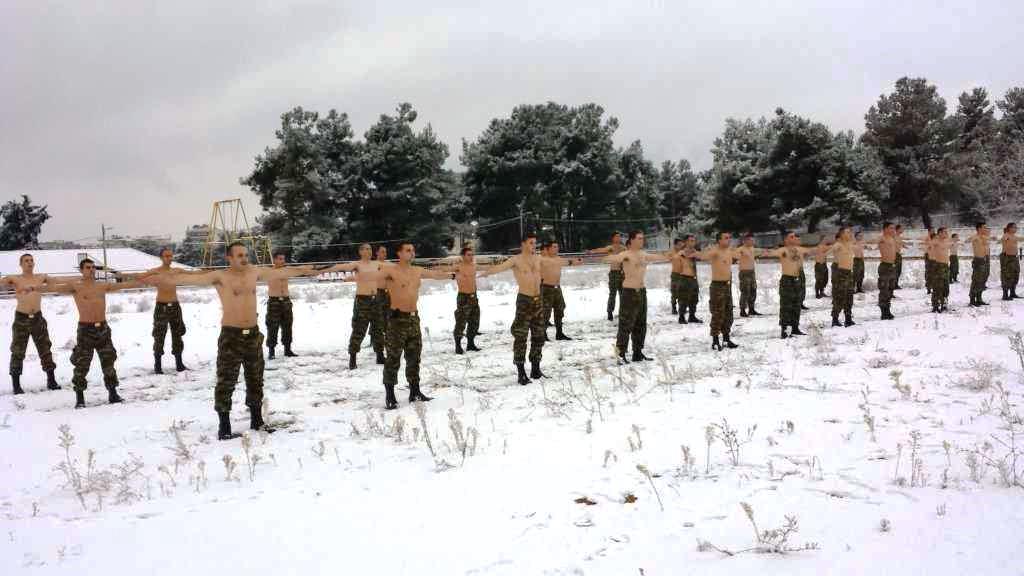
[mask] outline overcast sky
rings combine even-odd
[[[827,123],[834,129],[862,130],[865,110],[902,75],[924,76],[936,84],[952,108],[959,92],[980,84],[997,100],[1011,86],[1024,84],[1024,2],[899,2],[601,1],[460,3],[438,1],[368,2],[164,1],[83,1],[1,0],[0,11],[0,201],[23,194],[48,205],[52,218],[44,227],[42,239],[76,239],[97,235],[102,221],[121,234],[183,234],[186,225],[208,221],[213,200],[242,196],[254,218],[259,206],[237,180],[251,169],[253,157],[270,144],[281,113],[294,106],[348,112],[359,137],[380,113],[391,113],[399,101],[409,101],[450,146],[449,167],[458,169],[462,138],[475,138],[493,117],[507,116],[514,104],[553,100],[570,105],[595,101],[620,120],[619,145],[640,138],[651,160],[688,158],[699,169],[710,164],[709,148],[727,116],[769,116],[777,105]]]

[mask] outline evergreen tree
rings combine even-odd
[[[0,250],[21,250],[35,247],[38,243],[38,239],[42,226],[50,217],[46,206],[33,205],[27,195],[22,195],[20,202],[13,200],[6,202],[0,209]]]
[[[1002,115],[999,123],[1001,133],[1009,139],[1015,141],[1024,141],[1024,87],[1014,87],[1009,89],[1003,99],[998,101],[997,105]]]

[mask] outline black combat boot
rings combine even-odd
[[[1002,289],[1002,298],[1000,298],[1004,301],[1009,301],[1010,299],[1009,294],[1007,289]]]
[[[561,325],[556,325],[556,335],[555,339],[559,341],[569,341],[574,340],[570,337],[569,337],[564,333]]]
[[[613,321],[613,314],[612,312],[608,312],[607,314],[607,318],[609,321]]]
[[[789,338],[787,331],[785,326],[781,326],[781,339],[785,339]]]
[[[268,354],[267,358],[270,359],[274,359],[275,357],[275,347],[268,347]]]
[[[653,358],[648,357],[643,354],[641,350],[634,350],[632,357],[632,361],[634,362],[649,361],[653,361]]]
[[[354,354],[350,354],[349,359],[349,369],[352,370],[356,369],[357,365],[356,359],[356,355]]]
[[[738,344],[734,343],[731,339],[729,334],[723,334],[723,340],[725,347],[732,349],[739,348]]]
[[[843,326],[846,327],[854,326],[856,324],[853,320],[852,318],[852,314],[846,313],[844,313],[845,318]]]
[[[465,353],[464,352],[461,343],[461,337],[457,336],[454,337],[455,343],[455,352],[457,355],[461,355]]]
[[[287,357],[297,357],[298,355],[293,352],[290,344],[285,344],[284,347],[284,356]]]
[[[740,317],[747,317],[748,315],[745,309],[741,307],[740,312]]]
[[[699,318],[695,316],[695,309],[691,309],[691,310],[688,317],[688,322],[691,323],[703,323],[702,319]]]
[[[540,360],[535,360],[531,362],[531,369],[530,378],[534,379],[547,378],[542,372],[540,368]]]
[[[385,364],[386,359],[384,350],[376,352],[376,364],[381,365]]]
[[[394,385],[385,385],[386,391],[385,409],[392,410],[397,409],[398,405],[394,390]]]
[[[518,383],[521,385],[528,385],[531,381],[526,372],[525,367],[523,363],[514,363],[517,369],[518,379]]]
[[[475,336],[467,336],[467,342],[466,351],[474,352],[481,350],[475,344]]]
[[[799,326],[795,324],[792,328],[790,336],[799,336],[806,335],[806,333],[800,330]]]
[[[883,315],[882,319],[887,320],[894,320],[895,318],[891,312],[891,305],[886,305],[883,310]]]
[[[54,370],[49,370],[46,372],[47,376],[47,390],[60,390],[61,386],[57,382],[55,376]]]
[[[232,432],[230,420],[230,412],[217,412],[219,420],[218,435],[218,440],[228,440],[240,437],[242,434]]]
[[[262,402],[258,402],[249,407],[250,411],[250,430],[263,431],[269,433],[273,433],[275,430],[267,426],[264,421],[262,415]]]
[[[20,375],[11,375],[13,390],[13,394],[17,395],[24,394],[24,392],[20,384]]]
[[[834,327],[840,327],[841,325],[838,318],[838,314],[834,314],[832,317],[832,324],[830,324]]]
[[[756,310],[751,307],[748,313],[749,316],[754,317],[758,316],[762,316],[762,314],[756,311]]]
[[[674,315],[678,314],[676,305],[673,303],[671,307],[671,313]]]
[[[158,353],[154,353],[154,374],[163,374],[162,367],[162,355]]]
[[[432,400],[432,397],[429,397],[423,394],[420,388],[419,383],[411,384],[410,383],[409,402],[411,403],[419,401],[420,402],[427,402]]]
[[[712,345],[712,350],[720,351],[723,349],[718,336],[717,335],[712,337],[713,338]]]
[[[119,395],[116,390],[116,386],[108,386],[108,402],[111,404],[122,403],[123,399]]]
[[[76,409],[81,409],[86,407],[84,396],[84,391],[75,390],[75,394],[76,398],[76,403],[74,407]]]
[[[678,323],[681,324],[687,324],[687,320],[685,314],[680,314],[678,318]]]
[[[188,369],[183,362],[181,353],[179,353],[174,355],[176,368],[176,372],[182,372],[188,370]]]

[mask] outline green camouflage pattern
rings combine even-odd
[[[513,336],[513,359],[516,364],[525,364],[528,336],[530,344],[529,358],[531,362],[542,360],[542,351],[546,336],[545,329],[545,322],[542,316],[542,305],[540,296],[530,296],[519,294],[516,301],[516,313],[510,330]]]
[[[799,287],[799,301],[802,306],[804,302],[806,297],[807,280],[803,264],[801,264],[799,271],[798,281]]]
[[[118,379],[115,368],[116,351],[112,343],[110,326],[105,322],[99,323],[79,323],[77,331],[77,341],[71,357],[71,361],[74,367],[72,380],[74,391],[84,391],[87,387],[87,376],[91,365],[94,352],[99,356],[105,384],[107,388],[115,388],[118,384]]]
[[[779,324],[783,327],[798,327],[800,320],[801,310],[800,306],[802,289],[799,277],[782,275],[779,282],[780,314]]]
[[[377,303],[379,307],[379,311],[381,320],[380,324],[381,328],[381,341],[384,345],[386,347],[388,325],[391,313],[390,300],[390,293],[384,289],[377,289]]]
[[[756,301],[757,293],[756,275],[754,270],[740,270],[739,274],[740,300],[739,304],[741,312],[751,311],[754,310],[754,305]]]
[[[180,303],[176,302],[166,303],[157,302],[154,309],[152,334],[154,339],[153,350],[155,354],[163,355],[167,331],[169,327],[171,334],[171,346],[172,354],[177,355],[181,354],[183,350],[183,336],[186,332],[186,327],[183,320]]]
[[[970,296],[972,300],[980,299],[988,281],[990,273],[990,262],[988,257],[976,257],[972,259],[972,273],[970,289]]]
[[[710,287],[709,306],[710,318],[710,332],[713,337],[721,335],[729,336],[733,320],[732,284],[727,281],[712,281]]]
[[[542,317],[546,327],[548,320],[552,319],[552,312],[555,328],[560,331],[562,330],[564,313],[566,307],[564,297],[560,286],[541,285]],[[621,314],[621,302],[620,304],[620,316]]]
[[[477,294],[458,293],[456,302],[454,335],[458,338],[462,338],[464,334],[474,338],[479,332],[480,314],[480,308]]]
[[[1003,290],[1015,290],[1020,278],[1020,262],[1017,256],[1014,255],[1000,254],[1000,272],[1001,286]]]
[[[944,263],[934,262],[931,271],[932,276],[931,287],[931,302],[933,308],[940,308],[947,305],[949,290],[949,265]]]
[[[837,318],[840,312],[844,313],[846,319],[853,319],[852,309],[853,303],[854,285],[853,274],[852,270],[841,269],[837,265],[835,272],[832,276],[832,314],[833,318]]]
[[[853,263],[853,275],[855,292],[863,292],[863,283],[865,276],[865,262],[863,258],[855,257]]]
[[[899,282],[902,275],[903,265],[903,258],[902,254],[898,252],[895,257],[894,284],[894,286],[899,286]]]
[[[618,355],[624,355],[631,340],[633,349],[634,354],[641,352],[644,346],[647,327],[647,300],[646,289],[639,289],[623,288],[621,297],[616,344]]]
[[[816,294],[823,294],[828,284],[829,276],[828,266],[824,263],[814,263],[815,288]]]
[[[695,315],[697,305],[699,301],[699,284],[697,278],[683,275],[680,284],[679,315],[681,318],[687,312],[691,315]]]
[[[607,307],[607,313],[610,315],[614,313],[617,295],[621,299],[621,292],[624,279],[624,271],[620,270],[610,270],[608,276],[609,293]]]
[[[369,332],[373,349],[376,353],[383,352],[385,345],[385,331],[383,327],[384,322],[376,296],[368,295],[356,295],[353,304],[353,309],[351,325],[352,330],[349,345],[349,355],[357,355],[368,332]]]
[[[956,254],[950,254],[949,264],[950,274],[950,278],[951,282],[957,282],[959,274],[959,256]]]
[[[878,302],[880,307],[884,309],[890,305],[895,287],[896,277],[896,266],[892,263],[880,262],[877,271],[878,279],[879,297]]]
[[[398,374],[403,354],[406,362],[405,374],[406,380],[410,387],[418,387],[420,382],[420,365],[422,346],[422,338],[418,314],[409,314],[396,311],[392,311],[388,323],[386,356],[383,373],[383,382],[386,387],[393,387],[397,385]]]
[[[12,339],[10,349],[11,353],[9,373],[14,376],[20,376],[23,371],[23,365],[29,339],[33,341],[40,359],[41,366],[46,373],[56,369],[51,350],[52,345],[48,333],[48,324],[40,311],[30,315],[16,311],[12,325]]]
[[[245,403],[249,408],[262,404],[264,380],[264,359],[262,347],[264,339],[257,327],[245,329],[230,327],[223,327],[219,336],[216,364],[216,384],[214,394],[216,412],[231,412],[232,396],[236,386],[240,370],[244,370],[244,377],[246,389]]]
[[[680,296],[683,276],[682,273],[672,272],[670,278],[670,302],[671,308],[674,312],[678,309],[678,305],[681,300]]]
[[[266,321],[267,334],[266,341],[267,348],[274,348],[278,342],[278,334],[279,328],[281,335],[281,342],[285,347],[289,347],[292,342],[292,325],[293,321],[292,308],[292,303],[289,297],[272,297],[267,300]]]

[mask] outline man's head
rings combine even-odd
[[[471,244],[468,243],[463,245],[461,249],[461,254],[462,260],[468,263],[473,262],[475,255],[473,247]]]
[[[358,253],[361,260],[369,261],[373,255],[372,246],[368,243],[361,243],[358,249]]]
[[[717,239],[717,243],[720,248],[727,248],[730,246],[732,238],[731,233],[727,232],[719,232]]]
[[[91,279],[95,277],[95,262],[88,258],[86,258],[80,261],[79,266],[80,272],[83,278],[87,278]]]
[[[951,235],[951,239],[954,240],[959,240],[959,235],[958,233],[954,233]]]
[[[559,252],[559,245],[557,241],[550,241],[547,246],[547,252],[549,256],[557,256]]]
[[[883,223],[883,235],[888,236],[893,236],[895,233],[895,227],[893,223],[888,221]]]
[[[163,247],[160,252],[160,258],[164,266],[170,266],[173,260],[173,251],[168,247]]]
[[[611,240],[611,244],[614,245],[619,245],[622,243],[621,240],[621,233],[620,233],[616,231],[612,233]]]
[[[673,244],[675,250],[677,251],[682,249],[685,245],[685,240],[682,238],[675,238]]]
[[[742,239],[743,246],[748,247],[752,247],[754,243],[754,239],[752,233],[745,233]]]
[[[859,241],[863,239],[863,232],[861,231],[857,231],[854,236],[855,240]]]
[[[235,268],[242,268],[248,266],[249,262],[247,248],[243,242],[231,242],[226,249],[226,258],[230,267]]]
[[[273,254],[273,263],[275,267],[281,267],[285,265],[287,259],[286,257],[286,253],[282,251],[278,251]]]
[[[948,232],[947,228],[943,227],[940,227],[937,232],[937,236],[942,239],[944,239],[948,238]]]
[[[627,247],[630,249],[638,250],[643,248],[645,239],[644,234],[642,231],[635,229],[629,232],[628,237]]]
[[[19,264],[24,274],[31,274],[34,269],[34,259],[31,254],[25,253],[27,254],[22,254],[19,258]]]
[[[788,247],[800,246],[800,238],[798,234],[794,231],[788,231],[784,237],[784,245]]]
[[[532,232],[527,232],[523,237],[521,241],[521,252],[524,254],[533,254],[535,251],[537,242],[537,238],[536,233]]]
[[[836,237],[837,240],[845,242],[849,242],[852,238],[852,232],[850,228],[846,226],[841,226],[837,232]]]
[[[376,254],[377,260],[387,260],[388,256],[388,251],[386,245],[382,245],[377,248]]]
[[[900,234],[903,232],[903,228],[902,224],[896,224],[895,227],[895,232],[896,234]]]
[[[684,239],[686,247],[693,248],[696,244],[696,239],[695,235],[691,234],[687,234]]]
[[[989,231],[986,222],[977,222],[975,226],[976,232],[979,235],[987,235]]]
[[[414,245],[410,242],[404,242],[399,245],[397,256],[400,262],[405,263],[411,262],[415,257],[415,252]]]
[[[1004,233],[1011,235],[1016,235],[1017,230],[1017,226],[1015,222],[1009,222],[1004,229]]]

